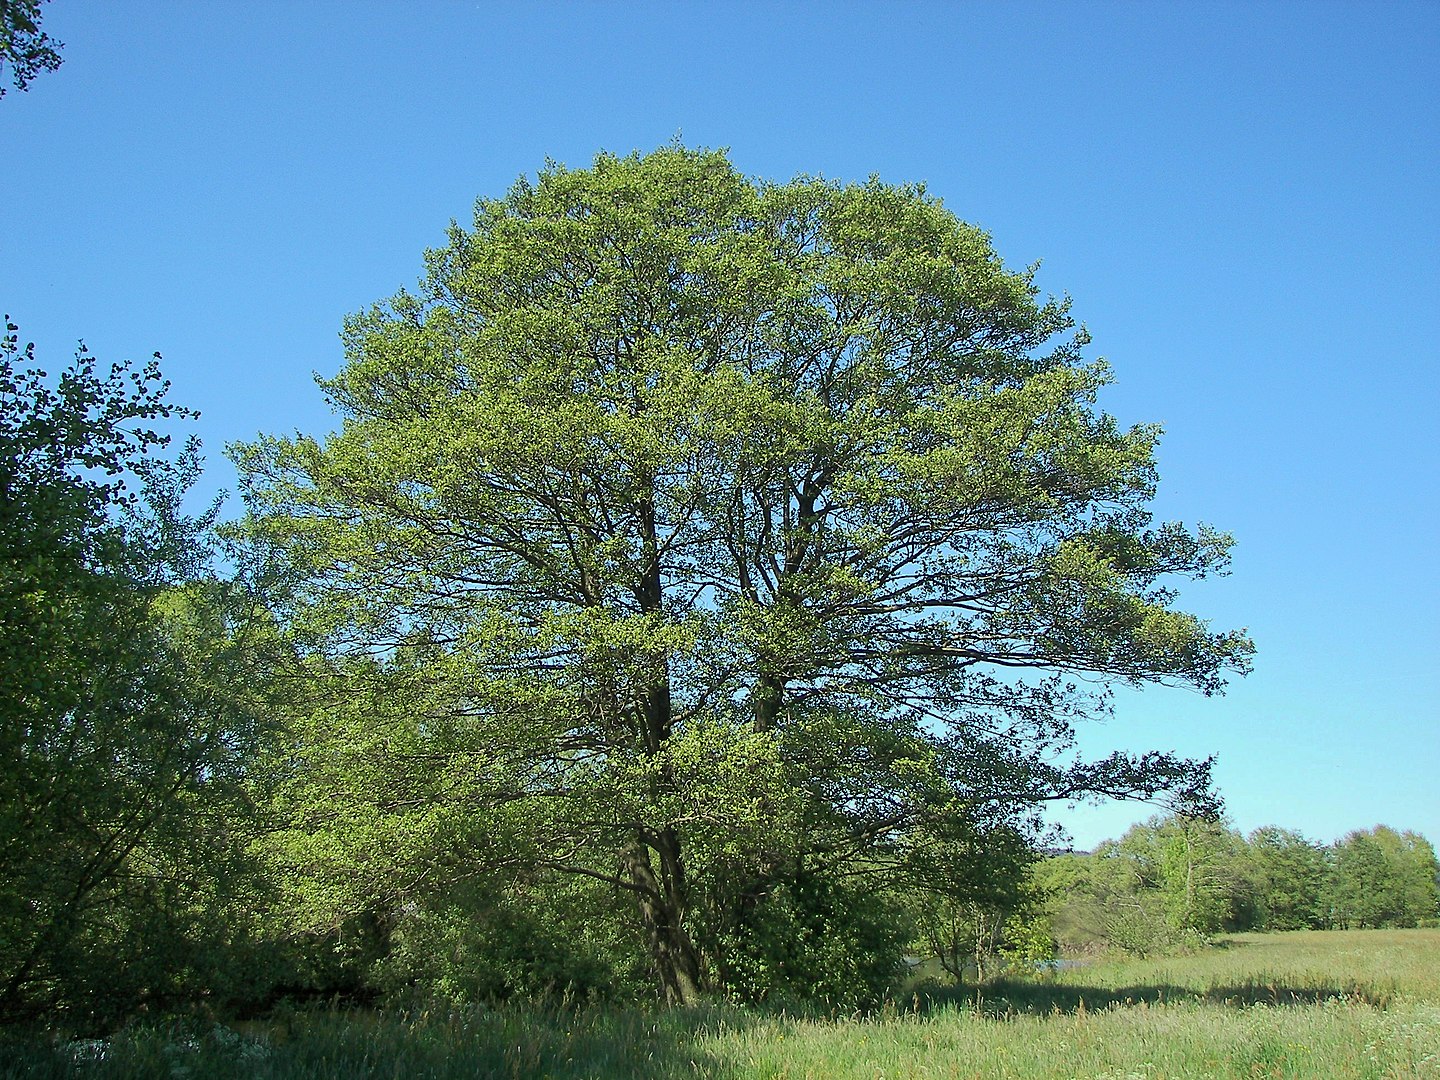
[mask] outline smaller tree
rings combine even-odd
[[[1248,838],[1248,857],[1256,883],[1259,927],[1268,930],[1291,930],[1322,927],[1327,923],[1323,895],[1330,869],[1327,852],[1323,847],[1307,840],[1300,833],[1273,826],[1255,829]]]
[[[1106,897],[1118,891],[1105,888],[1100,878],[1104,866],[1098,858],[1087,853],[1067,852],[1044,859],[1036,864],[1034,873],[1037,889],[1045,897],[1045,907],[1056,943],[1061,950],[1070,953],[1083,953],[1101,947],[1106,943],[1105,922]]]
[[[1143,955],[1196,943],[1216,933],[1250,928],[1255,923],[1256,891],[1243,839],[1221,821],[1205,817],[1176,814],[1135,825],[1120,840],[1103,842],[1092,855],[1067,855],[1047,860],[1037,876],[1048,895],[1056,932],[1062,943],[1071,948],[1102,944]]]
[[[1343,928],[1413,927],[1440,914],[1440,889],[1437,885],[1437,859],[1429,840],[1411,831],[1399,833],[1383,824],[1371,830],[1354,831],[1335,845],[1329,892],[1332,920]]]
[[[188,413],[170,406],[156,360],[137,370],[123,363],[104,373],[84,349],[56,381],[33,366],[33,346],[20,347],[17,328],[8,321],[0,349],[0,756],[0,1013],[12,1016],[46,1008],[114,1012],[143,996],[164,996],[207,952],[185,948],[205,921],[200,912],[225,876],[211,856],[238,850],[235,802],[249,723],[234,689],[244,684],[229,648],[217,646],[214,624],[222,612],[219,594],[182,579],[181,566],[194,563],[190,546],[214,513],[191,519],[179,512],[180,494],[199,468],[194,444],[174,462],[159,455],[168,441],[152,423]]]
[[[972,974],[979,983],[994,975],[1008,959],[1026,965],[1053,957],[1054,942],[1044,908],[1045,892],[1031,875],[1037,856],[1028,839],[1015,829],[998,828],[968,838],[936,843],[924,853],[929,869],[916,875],[920,887],[914,899],[917,950],[934,957],[957,984]]]
[[[1167,818],[1154,818],[1131,829],[1119,842],[1116,854],[1132,861],[1139,888],[1156,892],[1172,930],[1181,935],[1204,937],[1225,930],[1235,930],[1246,921],[1245,913],[1251,904],[1251,886],[1243,869],[1243,840],[1218,820],[1176,814]]]

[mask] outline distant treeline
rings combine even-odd
[[[1352,832],[1329,847],[1309,840],[1297,832],[1272,825],[1257,829],[1246,836],[1220,822],[1171,816],[1136,825],[1120,839],[1103,842],[1094,852],[1065,854],[1046,859],[1035,869],[1035,881],[1057,943],[1069,951],[1110,946],[1144,954],[1225,932],[1312,929],[1400,928],[1436,924],[1440,903],[1435,850],[1424,836],[1383,826]]]

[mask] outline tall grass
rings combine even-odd
[[[0,1077],[53,1078],[301,1078],[630,1078],[915,1078],[1171,1080],[1223,1077],[1346,1080],[1440,1080],[1440,930],[1246,935],[1192,956],[1090,965],[1040,980],[998,984],[983,991],[917,996],[867,1017],[807,1018],[724,1007],[684,1010],[510,1008],[424,1011],[404,1014],[299,1011],[240,1029],[178,1025],[138,1028],[105,1043],[0,1045]]]

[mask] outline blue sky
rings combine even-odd
[[[1440,423],[1440,351],[1433,325],[1440,299],[1440,11],[1435,3],[847,3],[431,3],[54,1],[44,9],[45,29],[65,42],[63,68],[0,100],[0,302],[53,371],[82,339],[104,360],[163,353],[177,402],[199,407],[212,487],[234,487],[223,445],[261,432],[328,431],[332,423],[310,378],[339,367],[341,318],[414,282],[449,221],[551,159],[584,166],[598,150],[650,150],[678,135],[689,145],[729,147],[737,167],[754,176],[923,181],[958,215],[987,229],[1010,266],[1041,261],[1040,286],[1069,296],[1118,378],[1101,403],[1125,422],[1161,421],[1159,517],[1218,524],[1238,537],[1233,576],[1187,587],[1183,603],[1220,627],[1249,626],[1259,648],[1255,672],[1220,699],[1167,689],[1121,694],[1115,719],[1082,732],[1083,751],[1157,748],[1218,757],[1217,775],[1236,825],[1284,824],[1322,841],[1380,821],[1440,840]],[[1059,811],[1081,847],[1118,833],[1153,809],[1128,805]]]

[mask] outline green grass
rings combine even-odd
[[[138,1030],[89,1050],[94,1060],[74,1065],[74,1047],[0,1046],[0,1077],[149,1078],[415,1078],[552,1077],[556,1078],[661,1077],[764,1078],[970,1078],[1154,1080],[1217,1078],[1440,1079],[1440,930],[1244,935],[1193,956],[1089,965],[1043,980],[997,984],[980,994],[937,993],[865,1018],[800,1018],[722,1007],[688,1010],[594,1009],[570,1012],[529,1008],[442,1010],[409,1014],[301,1012],[237,1031],[227,1028]]]

